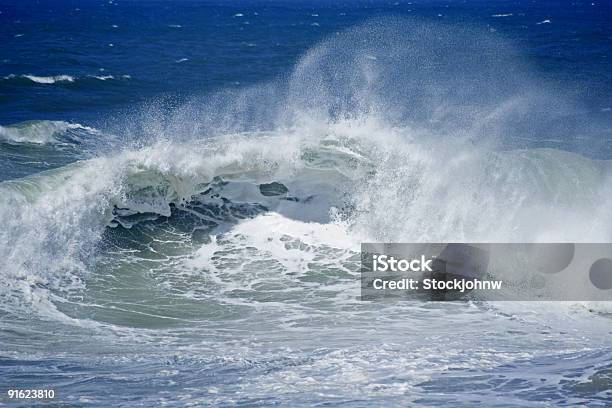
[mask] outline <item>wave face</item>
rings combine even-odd
[[[0,153],[4,159],[0,163],[0,181],[20,178],[46,170],[62,167],[68,164],[91,156],[94,151],[98,151],[101,144],[107,144],[113,139],[104,135],[96,129],[79,124],[60,121],[34,120],[6,126],[0,126]],[[102,138],[106,140],[101,143]]]
[[[83,125],[70,123],[62,121],[29,121],[13,125],[5,126],[0,126],[0,136],[5,142],[19,144],[17,143],[43,144],[54,144],[75,142],[78,137],[78,131],[88,132],[94,134],[98,132],[94,129]]]
[[[579,107],[559,99],[559,91],[547,89],[517,58],[517,50],[493,34],[473,28],[389,18],[377,20],[336,35],[305,53],[289,75],[272,83],[212,95],[172,109],[152,107],[123,124],[122,145],[93,142],[75,150],[89,154],[73,156],[66,165],[0,183],[0,271],[5,284],[0,287],[0,314],[5,320],[4,345],[25,337],[32,347],[48,344],[42,334],[53,330],[66,353],[89,352],[104,373],[115,373],[124,352],[147,367],[144,380],[183,382],[199,380],[203,371],[223,380],[191,391],[190,399],[204,402],[213,395],[217,404],[232,404],[238,392],[254,400],[307,406],[317,402],[315,397],[296,397],[296,392],[334,394],[346,402],[378,397],[391,404],[407,404],[444,394],[443,374],[449,369],[477,374],[452,376],[458,392],[468,402],[477,386],[480,403],[517,402],[516,390],[560,404],[570,401],[602,402],[609,387],[610,350],[606,316],[589,314],[584,305],[494,304],[375,304],[358,301],[359,243],[365,241],[608,242],[611,238],[611,163],[556,149],[529,148],[524,139],[565,138],[562,117],[582,121]],[[62,122],[40,122],[0,129],[7,144],[22,146],[36,144],[60,152],[67,133],[84,131],[94,140],[92,129]],[[8,352],[17,360],[27,358],[14,346]],[[71,350],[77,337],[91,340]],[[604,314],[608,305],[588,305]]]

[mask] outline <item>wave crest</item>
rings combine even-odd
[[[90,127],[76,123],[72,123],[60,121],[37,120],[39,121],[28,121],[6,126],[0,126],[0,138],[7,142],[12,143],[52,144],[69,142],[79,138],[80,134],[98,134],[99,131]]]
[[[155,231],[157,218],[177,224],[196,217],[204,233],[227,230],[239,220],[270,212],[303,222],[342,223],[348,234],[373,241],[557,242],[570,241],[609,241],[612,237],[609,195],[612,191],[610,162],[592,160],[577,154],[550,149],[533,149],[518,142],[524,139],[565,138],[573,129],[562,129],[563,120],[575,113],[570,106],[536,82],[522,63],[514,60],[512,47],[485,31],[385,18],[345,32],[310,49],[287,78],[237,91],[226,91],[174,108],[148,109],[139,118],[129,117],[120,132],[128,139],[135,134],[141,146],[124,148],[48,172],[0,184],[0,242],[11,243],[0,247],[0,256],[7,261],[2,276],[58,288],[68,274],[77,280],[88,271],[87,262],[111,226],[118,232],[143,224]]]

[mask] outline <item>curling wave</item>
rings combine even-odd
[[[350,30],[312,48],[297,64],[288,77],[240,91],[222,92],[191,102],[169,113],[150,108],[124,124],[125,139],[141,135],[110,154],[102,151],[96,157],[0,184],[1,257],[6,260],[1,273],[10,283],[1,295],[9,300],[1,307],[31,307],[32,299],[49,290],[70,316],[79,314],[66,305],[70,290],[80,290],[100,266],[130,274],[137,268],[151,268],[151,262],[164,267],[164,281],[175,290],[186,285],[181,271],[211,245],[222,245],[223,253],[235,251],[242,235],[231,232],[244,227],[244,219],[259,219],[258,229],[281,217],[289,222],[335,227],[345,236],[374,241],[439,242],[447,241],[516,242],[609,241],[612,237],[609,197],[612,186],[610,163],[559,150],[520,145],[520,141],[531,138],[566,137],[568,130],[561,128],[559,118],[574,114],[571,104],[560,101],[557,93],[538,87],[532,73],[513,57],[512,47],[489,33],[469,28],[385,18]],[[348,250],[337,257],[346,263],[321,268],[342,281],[356,271],[349,261],[354,254]],[[290,244],[314,252],[313,261],[334,255],[331,242],[305,247],[303,236]],[[261,289],[248,298],[289,301],[287,292]],[[2,130],[13,138],[43,139],[55,133],[46,130],[41,137]],[[313,279],[330,284],[320,269],[303,279],[305,285]],[[228,284],[226,302],[236,302],[235,288]],[[247,271],[250,260],[227,260]],[[123,321],[110,312],[105,321]],[[252,246],[239,247],[254,258]],[[207,285],[220,277],[208,274]],[[316,296],[330,296],[322,287]],[[289,270],[270,266],[269,271]],[[285,265],[286,254],[277,263]]]

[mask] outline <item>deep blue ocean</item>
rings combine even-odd
[[[612,242],[612,4],[608,1],[484,1],[480,0],[298,1],[98,0],[0,1],[0,406],[114,407],[183,406],[485,406],[492,407],[573,406],[605,407],[612,405],[612,308],[604,302],[491,302],[479,298],[463,303],[407,302],[381,303],[359,301],[359,242]],[[8,389],[53,389],[53,400],[10,400]],[[586,280],[576,276],[566,282],[566,290],[581,288]]]
[[[112,120],[113,116],[133,109],[134,105],[160,98],[183,99],[229,88],[238,88],[288,75],[303,53],[324,39],[370,18],[393,15],[414,17],[450,24],[471,24],[496,32],[515,43],[518,52],[541,75],[541,80],[563,84],[567,92],[580,99],[591,116],[607,120],[609,132],[612,78],[610,57],[612,8],[608,2],[576,1],[474,1],[189,1],[3,1],[0,5],[0,34],[2,38],[0,73],[3,79],[0,83],[0,122],[4,125],[33,119],[70,120],[94,124]],[[39,76],[69,75],[76,80],[47,86],[19,77],[27,74]],[[110,76],[115,80],[94,79]]]

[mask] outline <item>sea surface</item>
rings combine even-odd
[[[467,302],[360,301],[360,242],[612,242],[612,6],[606,1],[151,1],[0,1],[0,406],[114,407],[185,406],[396,406],[511,407],[570,406],[609,407],[612,403],[612,306],[606,302],[490,302],[475,295]],[[54,400],[9,400],[8,389],[53,389]]]

